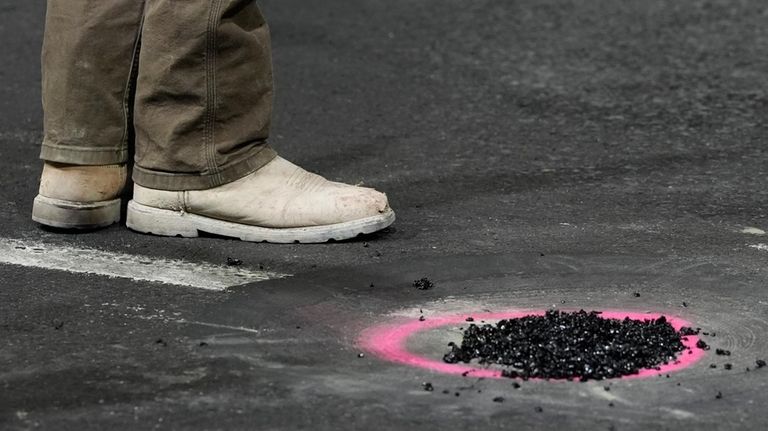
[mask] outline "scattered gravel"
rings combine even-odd
[[[680,332],[681,335],[685,336],[689,336],[698,335],[700,332],[700,328],[692,329],[694,328],[687,327],[683,326],[685,327],[681,327]]]
[[[434,287],[434,284],[429,278],[425,277],[420,279],[413,282],[413,286],[420,290],[428,290]]]

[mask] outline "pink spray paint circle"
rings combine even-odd
[[[452,325],[466,324],[466,319],[471,316],[475,321],[492,321],[519,318],[534,315],[544,315],[545,311],[532,311],[513,310],[505,312],[457,314],[456,315],[432,316],[425,320],[411,319],[402,322],[381,324],[364,330],[359,339],[359,346],[371,354],[383,360],[446,374],[459,375],[488,378],[503,378],[501,369],[485,368],[468,364],[452,364],[409,351],[407,346],[409,339],[420,333]],[[696,347],[699,337],[695,335],[681,337],[685,349],[679,353],[675,361],[660,365],[658,369],[641,369],[638,373],[621,377],[627,379],[650,377],[682,370],[694,364],[704,357],[705,351]],[[620,319],[643,320],[658,319],[663,314],[620,311],[602,311],[601,317],[611,319]],[[691,326],[689,322],[674,316],[663,315],[675,330],[679,331],[684,326]],[[551,379],[551,381],[568,381],[563,379]]]

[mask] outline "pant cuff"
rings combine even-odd
[[[40,158],[46,161],[77,165],[99,165],[122,164],[127,163],[129,155],[127,149],[123,148],[88,148],[73,146],[63,146],[43,143]]]
[[[133,181],[140,186],[153,189],[173,191],[190,190],[202,190],[211,188],[235,181],[246,176],[262,167],[277,157],[277,153],[269,146],[256,147],[255,152],[241,160],[220,168],[218,172],[210,174],[200,173],[176,173],[151,170],[135,165],[133,169]]]

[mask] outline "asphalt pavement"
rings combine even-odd
[[[277,96],[272,144],[283,157],[334,180],[368,185],[386,192],[399,219],[386,231],[356,240],[318,245],[254,244],[210,236],[193,239],[155,237],[131,232],[123,225],[75,235],[42,229],[29,218],[42,164],[37,158],[42,134],[39,61],[44,1],[0,0],[0,243],[36,245],[31,249],[87,250],[144,261],[146,277],[119,277],[68,270],[0,263],[0,428],[7,429],[483,429],[768,429],[768,368],[756,369],[755,360],[768,358],[768,79],[768,4],[759,0],[586,0],[260,1],[272,28]],[[707,343],[732,352],[727,359],[710,351],[700,362],[666,376],[587,383],[528,381],[515,390],[510,379],[462,377],[385,359],[364,348],[371,327],[450,315],[553,308],[661,313],[679,317],[708,332]],[[263,281],[235,283],[224,291],[153,281],[152,272],[168,259],[226,271],[280,274]],[[442,329],[415,336],[407,347],[421,357],[440,359],[459,328]],[[433,290],[417,290],[411,282],[425,276],[435,282]],[[243,261],[233,270],[227,258]]]

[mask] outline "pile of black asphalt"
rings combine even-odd
[[[640,320],[602,318],[600,312],[592,311],[564,312],[550,309],[543,316],[533,315],[500,321],[494,325],[486,324],[479,326],[473,323],[465,330],[461,344],[450,343],[451,351],[444,356],[444,361],[449,363],[470,362],[477,359],[480,364],[499,364],[508,367],[501,372],[505,377],[528,379],[528,378],[598,380],[636,374],[642,369],[655,368],[675,360],[677,354],[685,350],[681,334],[662,316],[656,319]]]

